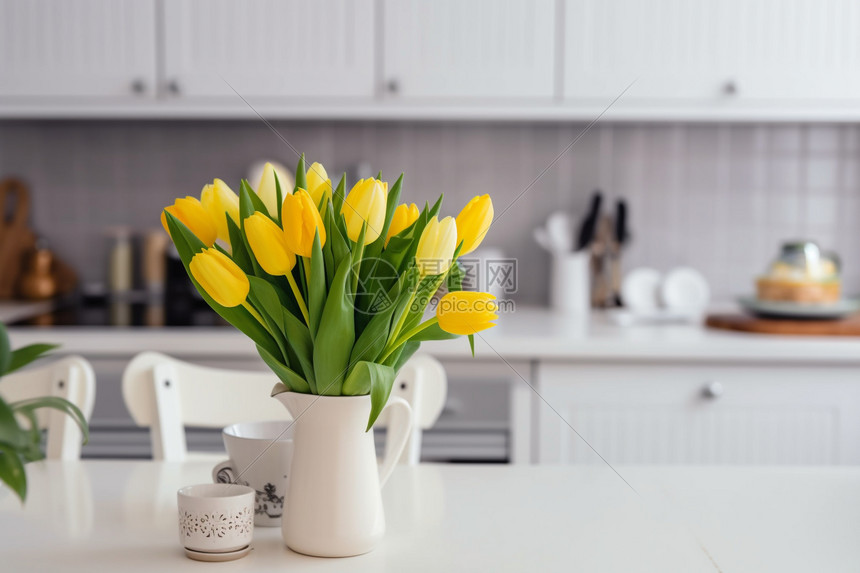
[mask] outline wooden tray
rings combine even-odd
[[[821,336],[860,336],[860,313],[842,319],[834,320],[804,320],[770,319],[741,314],[725,314],[709,315],[706,320],[706,326],[717,329],[756,333],[790,335]]]

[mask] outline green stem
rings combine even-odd
[[[404,334],[392,344],[390,348],[386,351],[379,361],[379,363],[383,363],[395,350],[416,335],[431,326],[438,323],[438,317],[434,317],[418,325]]]
[[[289,272],[285,275],[291,288],[306,324],[309,326],[309,314],[301,293],[297,284],[296,283],[292,273]]]
[[[402,328],[409,313],[409,309],[411,306],[417,293],[418,287],[417,287],[411,292],[406,306],[392,332],[390,339],[392,342],[397,340],[399,336],[400,331]]]
[[[242,304],[243,307],[263,326],[268,333],[274,337],[274,335],[265,321],[262,317],[246,300]]]

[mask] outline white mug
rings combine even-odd
[[[216,483],[235,483],[249,486],[256,491],[254,524],[258,526],[280,526],[287,480],[293,452],[293,421],[268,421],[259,422],[238,423],[227,427],[222,431],[223,440],[230,459],[215,466],[212,473],[213,479]]]

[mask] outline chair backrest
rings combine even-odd
[[[52,396],[65,398],[77,406],[89,422],[94,405],[96,386],[94,371],[87,360],[79,356],[68,356],[46,365],[28,369],[8,375],[0,379],[0,395],[9,402],[45,396]],[[40,429],[47,429],[46,458],[58,460],[76,460],[80,458],[82,439],[81,431],[71,417],[60,411],[50,408],[38,409],[36,415]]]
[[[413,465],[420,461],[423,431],[433,426],[444,408],[447,395],[447,377],[443,366],[437,359],[425,354],[416,354],[402,367],[396,378],[390,395],[401,397],[409,403],[413,413],[413,430],[399,461],[404,464]],[[387,412],[383,412],[375,426],[382,427],[387,425]],[[386,440],[386,447],[391,443]]]
[[[184,426],[219,428],[235,423],[289,418],[289,414],[278,401],[269,398],[272,387],[279,381],[273,373],[211,368],[188,363],[157,352],[144,352],[132,359],[123,374],[123,397],[131,416],[139,426],[150,427],[154,460],[183,461],[188,455]],[[409,402],[415,412],[416,426],[403,459],[417,461],[420,456],[421,430],[433,424],[444,404],[446,385],[444,370],[438,362],[428,356],[415,356],[403,367],[392,390],[392,395],[401,396]],[[427,403],[427,414],[420,408]],[[378,425],[385,425],[385,420],[381,417]]]

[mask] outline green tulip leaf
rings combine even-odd
[[[279,179],[276,171],[273,171],[274,176],[275,180],[276,190],[277,215],[276,222],[280,225],[282,218],[282,214],[283,194]]]
[[[26,414],[42,408],[48,408],[60,411],[71,417],[80,429],[83,436],[83,444],[87,444],[89,436],[87,421],[83,414],[78,407],[69,401],[63,398],[54,396],[45,396],[41,397],[23,400],[9,404],[12,410],[17,413]]]
[[[388,339],[392,322],[392,316],[398,305],[403,284],[408,279],[407,274],[403,274],[393,290],[386,294],[388,303],[368,321],[367,325],[359,336],[352,350],[350,358],[350,368],[360,361],[376,361],[382,352]]]
[[[395,370],[392,367],[374,363],[360,362],[353,371],[353,376],[361,378],[369,378],[370,385],[371,409],[366,431],[370,430],[388,401],[396,374]],[[356,389],[361,388],[361,383],[356,380],[355,385]]]
[[[346,239],[345,231],[342,232],[338,225],[331,225],[327,227],[327,245],[331,244],[333,264],[333,269],[336,270],[340,265],[344,258],[350,256],[351,250],[350,244]],[[338,219],[343,220],[343,216],[336,215],[330,203],[327,209],[328,215],[332,220]]]
[[[242,179],[240,185],[240,212],[242,215],[242,220],[254,212],[261,212],[277,223],[275,215],[269,213],[268,210],[263,201],[245,179]],[[243,193],[247,195],[247,201],[249,201],[253,209],[249,214],[246,208],[245,213],[242,213],[241,205],[242,197]]]
[[[305,163],[305,157],[303,153],[302,153],[297,164],[295,176],[295,187],[294,192],[299,188],[307,190],[306,170]]]
[[[346,174],[344,173],[338,183],[333,193],[332,200],[333,211],[336,216],[335,219],[335,224],[337,225],[343,236],[346,236],[346,229],[345,224],[341,226],[342,219],[340,217],[345,199],[345,182]]]
[[[0,481],[4,482],[19,498],[22,502],[26,499],[27,491],[27,486],[26,475],[22,461],[18,453],[15,448],[7,444],[0,442]]]
[[[284,309],[281,305],[279,297],[275,291],[275,287],[265,280],[249,275],[249,299],[253,307],[260,314],[267,325],[270,334],[280,349],[280,357],[287,366],[293,366],[297,360],[293,360],[290,352],[288,351],[285,334],[283,330],[283,317]]]
[[[315,376],[313,362],[313,341],[306,325],[298,318],[294,315],[285,311],[283,314],[283,322],[289,349],[295,354],[296,360],[301,368],[310,386],[312,393],[317,393],[316,389]]]
[[[322,250],[323,256],[326,280],[326,289],[330,288],[336,268],[334,261],[334,256],[332,250],[332,235],[331,231],[327,231],[327,240]],[[332,229],[333,220],[332,211],[330,207],[330,202],[327,202],[324,208],[322,216],[325,228]]]
[[[253,274],[255,270],[254,261],[245,242],[245,238],[240,228],[232,218],[228,216],[226,219],[228,232],[232,251],[229,255],[236,264],[247,274]]]
[[[435,204],[430,209],[428,213],[428,221],[434,217],[438,215],[441,209],[441,205],[443,200],[444,194],[440,194],[440,195]]]
[[[403,366],[414,354],[420,348],[420,342],[410,341],[399,348],[397,353],[391,356],[395,359],[391,363],[395,372],[399,372]]]
[[[11,359],[8,366],[3,374],[9,374],[31,363],[41,357],[45,354],[59,347],[59,345],[53,344],[35,344],[23,347],[16,350],[11,353]]]
[[[311,254],[310,269],[310,277],[307,277],[308,283],[308,302],[309,324],[311,335],[315,337],[318,331],[322,312],[326,299],[326,280],[323,255],[318,231],[316,230]]]
[[[355,339],[353,301],[347,286],[350,276],[351,258],[345,258],[341,263],[332,282],[332,286],[325,303],[317,334],[314,338],[314,366],[318,393],[322,395],[340,395],[345,374],[348,368],[350,355]]]
[[[266,364],[291,391],[308,394],[311,393],[308,383],[297,373],[285,365],[263,347],[257,345],[258,353]]]
[[[171,236],[179,254],[190,280],[209,306],[223,318],[254,341],[258,345],[263,346],[270,354],[277,355],[280,351],[275,341],[262,325],[244,308],[240,306],[230,308],[221,306],[210,297],[194,278],[189,269],[190,262],[194,255],[202,251],[206,247],[184,224],[171,214],[166,212],[166,218]]]

